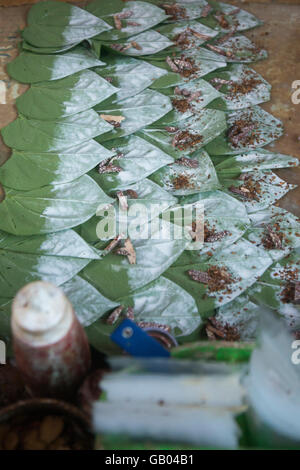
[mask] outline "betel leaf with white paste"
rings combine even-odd
[[[104,32],[96,36],[97,40],[114,41],[137,34],[149,29],[165,20],[167,16],[163,10],[148,2],[138,1],[133,1],[111,0],[108,2],[104,2],[101,0],[97,0],[88,4],[86,8],[89,12],[98,17],[103,19],[106,22],[111,25],[112,29],[110,31]],[[121,28],[117,30],[114,18],[114,16],[119,17],[121,24],[120,23]]]
[[[186,155],[190,155],[195,151],[201,148],[212,140],[226,129],[225,113],[216,110],[202,109],[199,113],[188,118],[178,121],[173,122],[173,113],[171,112],[162,119],[139,131],[138,135],[154,145],[158,146],[162,150],[176,159]],[[176,133],[184,137],[187,131],[189,135],[188,139],[184,141],[184,146],[175,144]],[[169,129],[175,126],[175,132]]]
[[[200,150],[193,153],[192,157],[185,157],[188,159],[183,163],[176,161],[161,168],[150,176],[150,179],[160,185],[167,191],[176,196],[179,196],[214,190],[220,187],[220,184],[217,177],[214,166],[208,154],[204,150]],[[189,166],[189,161],[191,161],[191,166]]]
[[[290,329],[296,331],[300,330],[300,309],[299,304],[293,302],[293,290],[294,282],[300,282],[299,257],[299,250],[297,250],[286,257],[273,263],[271,267],[267,270],[257,283],[252,286],[248,291],[249,297],[260,304],[262,304],[276,310],[276,312],[284,317],[287,324]]]
[[[55,47],[70,44],[78,43],[110,29],[112,27],[101,19],[82,9],[77,6],[51,0],[44,1],[32,6],[27,17],[27,22],[28,26],[23,30],[22,34],[27,42],[41,48],[51,46]]]
[[[255,62],[259,60],[263,60],[267,58],[267,51],[260,48],[248,38],[243,35],[235,35],[226,39],[226,38],[213,41],[213,44],[216,45],[222,55],[225,54],[227,63],[248,63]]]
[[[118,306],[119,304],[105,297],[93,286],[81,277],[77,275],[60,286],[73,305],[76,315],[81,324],[86,327],[92,324],[104,315],[110,310]]]
[[[171,66],[167,62],[167,54],[161,55],[156,55],[145,57],[145,60],[149,60],[151,64],[158,66],[168,71],[169,74],[157,79],[152,86],[152,88],[163,88],[186,83],[197,78],[200,78],[217,69],[226,66],[226,59],[219,55],[200,46],[197,50],[188,50],[178,53],[174,57],[170,51],[171,60],[178,59],[186,59],[191,61],[193,66],[191,73],[187,74],[181,74],[175,70],[172,70]]]
[[[84,70],[72,75],[55,81],[40,82],[32,85],[26,92],[17,98],[16,103],[18,111],[25,116],[33,119],[50,121],[54,119],[76,114],[89,109],[108,98],[119,90],[97,74],[90,70]]]
[[[294,248],[300,248],[300,222],[298,218],[291,213],[281,208],[272,206],[267,209],[250,214],[250,219],[252,225],[245,236],[250,241],[261,247],[266,249],[271,257],[275,260],[278,260],[288,255]],[[267,229],[271,230],[270,235]],[[277,247],[275,242],[277,242]]]
[[[295,185],[289,184],[280,178],[274,173],[268,170],[263,171],[254,171],[249,174],[250,182],[251,186],[255,188],[252,196],[247,197],[247,190],[250,187],[247,180],[243,181],[242,174],[240,178],[224,178],[219,175],[219,179],[224,191],[243,202],[249,214],[251,213],[268,208],[270,205],[275,203],[291,190],[297,187]],[[243,188],[246,187],[246,193],[240,194],[236,193],[234,188]]]
[[[169,16],[165,22],[170,23],[183,20],[191,20],[199,18],[202,16],[203,10],[208,4],[206,0],[190,1],[182,0],[184,1],[175,2],[172,0],[164,0],[162,4],[160,0],[149,0],[151,3],[156,4],[163,8],[168,16]]]
[[[154,28],[169,39],[173,41],[174,45],[177,49],[182,50],[199,47],[208,40],[213,38],[218,35],[218,31],[210,28],[194,20],[195,21],[183,21],[179,23],[174,23],[166,25],[160,25]],[[181,35],[182,35],[178,42],[176,39]],[[179,41],[182,37],[182,42]]]
[[[142,180],[153,173],[160,168],[173,162],[173,158],[165,153],[157,147],[151,144],[145,140],[135,135],[131,135],[123,138],[105,142],[105,147],[109,149],[113,149],[121,155],[118,159],[113,161],[121,170],[120,172],[103,173],[98,176],[97,180],[102,188],[107,192],[119,189],[125,189],[132,184]],[[1,168],[0,170],[0,180],[1,178]]]
[[[80,45],[75,47],[75,48],[60,54],[48,54],[42,55],[29,52],[23,51],[11,62],[7,66],[7,71],[10,76],[16,80],[23,83],[34,83],[51,80],[55,80],[69,76],[79,71],[93,67],[106,65],[105,63],[97,59],[95,55],[83,46]]]
[[[252,14],[242,9],[232,5],[226,3],[210,0],[210,5],[216,10],[215,15],[217,11],[225,14],[225,19],[228,23],[228,27],[224,28],[218,22],[217,25],[218,29],[224,32],[235,31],[242,31],[250,29],[259,26],[264,23]]]
[[[134,36],[132,36],[125,40],[115,43],[93,40],[95,43],[99,43],[103,45],[109,49],[116,50],[120,53],[125,55],[134,56],[145,56],[154,55],[160,52],[169,47],[173,46],[173,42],[163,35],[154,30],[150,29]]]
[[[221,85],[220,92],[220,97],[216,101],[211,103],[210,106],[216,109],[229,110],[236,110],[241,109],[259,104],[269,100],[270,99],[271,85],[256,72],[254,70],[239,64],[227,66],[226,70],[216,71],[205,77],[211,84],[216,83]],[[222,85],[222,80],[226,83]]]
[[[130,264],[126,256],[125,257],[112,252],[107,255],[101,260],[95,262],[91,262],[82,272],[82,277],[93,285],[105,296],[113,300],[126,296],[156,279],[177,259],[185,248],[187,241],[182,239],[172,239],[172,225],[164,221],[161,221],[160,229],[153,231],[151,238],[131,240],[136,254],[136,264]]]
[[[92,260],[100,259],[100,255],[96,250],[92,248],[75,232],[71,230],[51,234],[34,236],[16,236],[0,231],[0,265],[1,269],[0,286],[1,297],[3,296],[12,298],[21,287],[29,282],[35,281],[41,279],[59,285],[70,280],[88,264]]]
[[[112,100],[108,100],[96,106],[95,109],[103,119],[113,119],[115,115],[117,120],[119,116],[121,119],[120,126],[113,128],[108,132],[99,136],[96,140],[101,143],[105,141],[131,134],[146,126],[151,124],[159,119],[172,109],[172,105],[170,99],[164,95],[155,91],[147,89],[137,95],[113,103]]]
[[[168,114],[168,119],[172,118],[172,122],[178,121],[189,117],[196,114],[212,102],[222,95],[211,85],[203,79],[196,79],[185,84],[178,85],[174,89],[173,87],[163,88],[159,91],[167,96],[171,99],[173,106],[172,112]]]
[[[16,235],[28,235],[48,233],[74,227],[84,222],[93,216],[100,204],[109,204],[113,202],[89,176],[85,175],[69,183],[51,185],[40,188],[27,191],[20,191],[4,187],[6,197],[0,205],[0,229]]]
[[[230,157],[219,157],[223,160],[216,164],[216,171],[219,176],[224,179],[238,176],[242,173],[260,170],[267,170],[298,166],[299,162],[298,159],[289,155],[281,154],[261,149],[258,151],[253,151],[239,155],[237,155]]]
[[[13,188],[19,190],[32,190],[46,185],[69,182],[78,178],[94,168],[98,164],[102,161],[113,156],[114,152],[110,151],[99,144],[94,140],[90,140],[61,151],[53,152],[39,152],[14,150],[11,156],[0,169],[0,181],[6,187]]]
[[[179,200],[182,205],[197,203],[202,203],[204,211],[204,223],[208,233],[206,238],[204,231],[204,243],[200,250],[193,249],[193,241],[189,246],[189,250],[184,252],[178,260],[179,264],[183,262],[187,264],[198,262],[199,258],[203,259],[207,253],[211,256],[226,247],[232,244],[241,238],[250,225],[250,220],[245,207],[242,203],[236,200],[232,197],[221,191],[217,190],[204,193],[200,193],[184,197]],[[221,234],[218,240],[218,235],[214,238],[208,238],[213,234]],[[197,222],[194,216],[193,220]]]
[[[105,60],[107,64],[106,67],[97,67],[94,71],[118,88],[116,95],[116,100],[121,100],[135,95],[147,88],[157,79],[168,73],[160,67],[156,67],[145,61],[136,59],[132,57],[115,56],[106,56]]]
[[[207,146],[207,151],[212,155],[239,154],[243,152],[252,150],[266,145],[279,138],[283,133],[283,127],[281,121],[262,109],[257,105],[252,107],[239,110],[227,114],[227,124],[228,130],[224,132],[220,135]],[[235,141],[229,138],[232,131]]]
[[[243,239],[241,239],[220,251],[214,256],[205,261],[192,264],[177,265],[169,268],[164,274],[164,276],[176,283],[189,292],[195,298],[200,313],[204,314],[219,306],[224,305],[233,300],[241,294],[257,280],[272,263],[271,257],[263,250]],[[233,280],[226,288],[215,292],[210,292],[205,284],[194,280],[188,275],[188,271],[191,270],[206,272],[210,266],[224,267],[231,276]]]
[[[99,116],[94,110],[90,109],[80,113],[51,121],[45,121],[28,119],[21,115],[14,121],[1,130],[4,142],[9,146],[15,149],[20,150],[36,152],[53,152],[63,150],[75,145],[89,140],[102,134],[108,133],[113,127]]]
[[[127,204],[129,209],[124,210],[119,207],[116,190],[108,192],[115,197],[115,204],[108,213],[105,208],[102,210],[98,210],[97,214],[80,227],[80,233],[87,242],[93,244],[97,244],[97,247],[102,248],[107,245],[107,241],[119,233],[128,233],[130,236],[133,230],[140,233],[144,230],[150,231],[151,227],[148,225],[150,221],[156,218],[165,210],[176,203],[177,199],[158,185],[148,179],[144,179],[134,184],[129,185],[123,189]],[[90,174],[99,185],[101,183],[100,175],[95,172],[91,172]],[[105,240],[104,244],[98,242],[100,240]],[[145,236],[151,235],[146,233]]]
[[[261,310],[260,306],[250,300],[246,292],[225,305],[218,308],[215,317],[218,327],[219,325],[225,329],[228,328],[235,332],[240,341],[255,341],[260,320],[260,316]]]

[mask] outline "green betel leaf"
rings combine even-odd
[[[249,297],[260,304],[268,306],[284,317],[289,328],[297,332],[300,327],[300,307],[294,299],[295,291],[295,282],[300,281],[299,268],[299,250],[295,251],[287,257],[275,262],[264,274],[257,283],[252,286],[248,291]]]
[[[192,194],[205,191],[209,191],[220,187],[220,185],[212,162],[208,154],[204,150],[200,150],[193,153],[192,157],[188,157],[182,161],[178,160],[161,168],[150,176],[150,179],[164,188],[165,190],[170,192],[176,196]]]
[[[77,43],[101,33],[102,32],[111,29],[111,26],[95,16],[84,10],[76,6],[51,0],[44,2],[40,2],[32,7],[29,12],[27,19],[28,26],[23,31],[23,36],[29,43],[39,47],[54,47]]]
[[[194,50],[210,39],[213,39],[219,32],[206,26],[202,24],[197,21],[181,21],[183,22],[173,24],[163,25],[158,25],[155,29],[169,39],[173,41],[174,46],[179,50],[194,49]]]
[[[121,118],[120,126],[115,127],[111,131],[99,136],[96,140],[101,143],[102,142],[131,134],[146,126],[151,124],[159,119],[172,109],[172,105],[170,99],[164,95],[155,91],[147,89],[137,95],[136,95],[114,103],[110,102],[102,103],[95,107],[96,110],[103,119],[112,119],[112,123],[115,116],[116,119]]]
[[[204,109],[197,114],[186,119],[173,122],[173,114],[171,113],[164,118],[139,132],[139,136],[158,147],[168,154],[176,158],[181,158],[182,156],[189,155],[193,152],[201,148],[216,137],[215,136],[223,132],[226,126],[225,114],[220,111]]]
[[[288,255],[294,248],[300,248],[300,222],[298,218],[291,213],[281,208],[272,206],[263,211],[256,212],[250,215],[250,219],[252,224],[246,236],[248,240],[255,243],[256,245],[266,249],[271,257],[275,260],[278,260]]]
[[[119,304],[112,301],[100,294],[96,288],[79,276],[74,276],[73,278],[61,285],[61,287],[73,305],[76,315],[81,324],[85,327],[89,326],[100,318],[110,310],[118,306]]]
[[[107,63],[106,67],[97,67],[94,71],[104,78],[110,81],[113,85],[119,89],[116,95],[116,100],[121,100],[135,95],[147,88],[157,79],[168,73],[159,67],[156,67],[147,62],[130,57],[117,56],[105,57]]]
[[[106,22],[111,25],[113,29],[107,32],[104,32],[97,36],[100,40],[115,41],[124,38],[143,32],[145,30],[149,29],[165,20],[167,16],[164,11],[148,2],[136,1],[131,1],[111,0],[108,2],[104,2],[101,0],[97,0],[87,5],[87,10],[94,15],[102,19]],[[113,15],[116,15],[117,25],[119,18],[121,28],[117,30]]]
[[[157,79],[152,86],[152,88],[159,89],[186,83],[196,79],[200,78],[217,69],[226,66],[226,60],[218,54],[201,47],[199,47],[196,51],[193,49],[178,53],[175,57],[169,51],[171,61],[176,64],[176,60],[182,60],[189,63],[189,65],[182,66],[187,68],[177,72],[173,65],[171,69],[170,63],[167,54],[155,56],[150,56],[145,58],[153,65],[161,67],[169,72],[169,74]]]
[[[190,334],[201,325],[202,321],[197,308],[195,301],[192,296],[179,286],[162,276],[161,277],[135,292],[130,296],[118,299],[119,304],[132,307],[134,314],[134,320],[137,322],[147,322],[166,325],[171,328],[171,333],[176,336],[186,336]]]
[[[204,78],[207,80],[218,88],[221,86],[220,90],[221,92],[220,98],[210,104],[210,107],[217,109],[228,110],[236,110],[246,108],[269,100],[270,96],[271,86],[255,71],[245,66],[236,64],[228,67],[223,71],[216,71]],[[223,80],[226,84],[221,84]]]
[[[93,140],[91,140],[59,152],[55,153],[37,153],[14,150],[11,156],[0,169],[0,181],[4,186],[18,190],[30,190],[53,184],[70,182],[80,177],[92,169],[103,160],[113,157],[114,153],[108,150]]]
[[[99,245],[99,240],[107,240],[112,238],[118,233],[126,233],[126,226],[130,227],[132,224],[139,231],[152,220],[168,208],[176,203],[177,199],[163,189],[158,185],[148,179],[144,179],[134,184],[126,186],[126,189],[122,188],[127,199],[128,210],[125,211],[120,209],[117,198],[113,210],[107,214],[100,212],[93,217],[80,227],[80,235],[89,243]],[[91,175],[99,185],[101,182],[100,175],[95,172],[91,172]],[[104,246],[108,245],[105,241]],[[100,232],[104,234],[101,237]]]
[[[254,171],[250,174],[241,175],[240,178],[230,179],[224,178],[219,175],[220,181],[226,191],[231,195],[242,201],[246,207],[249,214],[267,208],[283,197],[288,192],[297,186],[289,184],[270,171],[266,170],[267,171]]]
[[[219,308],[215,317],[217,323],[217,327],[223,327],[225,331],[228,330],[234,334],[241,341],[252,341],[256,339],[256,336],[260,319],[261,308],[256,304],[250,300],[246,293],[241,295],[231,302]]]
[[[260,48],[248,38],[242,35],[237,35],[226,38],[225,36],[212,42],[220,50],[220,54],[226,56],[226,61],[229,63],[233,62],[244,63],[257,62],[255,61],[266,59],[268,55],[266,50]]]
[[[214,9],[225,14],[225,20],[228,24],[228,26],[222,28],[218,22],[218,27],[221,31],[225,32],[234,31],[242,31],[250,29],[259,26],[263,24],[263,22],[250,13],[244,10],[232,5],[221,2],[217,2],[212,0],[210,3]]]
[[[231,157],[225,157],[221,162],[216,165],[216,169],[217,173],[221,178],[226,179],[238,176],[242,173],[255,171],[258,170],[264,170],[284,168],[297,166],[299,163],[298,159],[289,155],[279,154],[281,153],[275,153],[261,149],[262,150],[256,152],[254,151]]]
[[[136,264],[130,264],[126,257],[113,253],[108,254],[101,260],[91,263],[82,271],[82,277],[93,285],[105,296],[113,300],[126,296],[156,279],[177,259],[185,248],[187,241],[182,239],[178,240],[172,238],[172,226],[173,225],[161,220],[161,231],[153,231],[152,238],[131,240],[135,250],[136,256]],[[155,240],[155,236],[160,237]]]
[[[39,54],[59,54],[59,53],[67,51],[77,46],[77,42],[76,44],[69,44],[64,46],[56,47],[44,47],[42,48],[34,46],[23,40],[21,43],[21,50],[33,52]]]
[[[167,115],[168,122],[175,122],[189,117],[196,114],[221,95],[217,90],[203,79],[197,79],[182,85],[180,85],[174,88],[172,87],[164,88],[159,91],[163,93],[171,99],[173,106],[173,111]]]
[[[201,313],[209,312],[214,308],[225,304],[233,300],[253,284],[256,282],[258,276],[262,275],[267,268],[271,265],[272,261],[271,257],[264,251],[243,239],[241,239],[220,251],[206,262],[199,262],[195,264],[182,265],[169,268],[163,275],[172,280],[190,293],[196,300],[198,308]],[[205,284],[194,280],[189,276],[188,271],[193,270],[207,272],[211,266],[215,266],[225,269],[227,273],[231,276],[232,282],[226,285],[225,289],[212,290]]]
[[[100,259],[100,255],[83,240],[78,234],[71,230],[57,233],[37,236],[15,236],[0,231],[0,265],[2,275],[0,279],[0,295],[12,298],[23,285],[40,279],[54,283],[56,285],[60,285],[69,280],[79,272],[93,259]]]
[[[154,30],[148,30],[141,33],[131,37],[123,41],[119,41],[118,43],[105,42],[101,41],[101,43],[107,47],[117,51],[123,54],[131,56],[143,56],[154,55],[163,50],[171,46],[173,46],[173,42],[166,37]]]
[[[210,191],[212,192],[200,193],[185,197],[180,200],[181,204],[190,204],[198,202],[203,203],[204,213],[204,242],[203,247],[199,250],[192,249],[192,242],[189,246],[189,250],[184,252],[175,264],[189,264],[196,263],[208,253],[209,255],[214,254],[226,247],[232,244],[241,238],[250,225],[250,220],[244,205],[232,197],[221,191]]]
[[[175,2],[172,0],[166,0],[162,4],[160,0],[149,0],[150,3],[157,4],[164,9],[165,13],[169,16],[166,22],[171,23],[182,20],[190,20],[202,17],[203,10],[208,4],[205,0],[191,1],[185,1]]]
[[[106,142],[105,145],[108,149],[116,149],[118,158],[112,161],[122,170],[119,172],[103,173],[98,175],[97,180],[102,188],[107,192],[119,189],[125,189],[130,185],[142,180],[160,168],[173,162],[173,158],[162,151],[158,148],[136,135],[132,135],[127,137]],[[0,180],[1,178],[1,169],[0,171]]]
[[[19,150],[41,152],[53,152],[66,149],[77,144],[87,141],[99,135],[108,133],[114,127],[99,117],[95,111],[91,110],[87,110],[80,113],[51,121],[43,121],[30,119],[20,116],[14,121],[1,130],[4,142],[9,146],[15,149]]]
[[[17,98],[16,103],[19,112],[25,116],[34,119],[47,121],[72,115],[85,111],[115,94],[118,90],[107,81],[92,71],[88,70],[84,70],[77,73],[59,80],[43,82],[31,85],[30,89],[22,95]]]
[[[5,188],[6,197],[0,205],[0,229],[16,235],[29,235],[53,232],[63,230],[74,227],[84,222],[93,216],[100,204],[109,204],[113,202],[90,177],[85,175],[70,183],[45,186],[41,188],[28,191],[18,191],[13,189]]]
[[[100,66],[105,64],[96,58],[94,54],[82,46],[76,46],[75,48],[66,52],[57,55],[55,54],[46,54],[42,55],[24,51],[19,54],[18,57],[7,65],[7,71],[12,78],[23,83],[34,83],[51,80],[55,80],[69,76],[79,71],[93,67]]]
[[[206,147],[209,154],[214,155],[239,154],[243,152],[252,150],[266,145],[279,138],[283,134],[283,129],[281,121],[265,111],[257,105],[252,107],[232,112],[227,114],[227,120],[228,130],[220,135]]]

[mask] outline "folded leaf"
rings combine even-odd
[[[217,31],[206,26],[202,24],[197,21],[180,21],[182,22],[165,25],[158,25],[155,29],[168,38],[174,42],[174,46],[180,50],[190,49],[194,49],[198,47],[204,43],[208,40],[214,38],[218,33]]]
[[[156,67],[147,62],[130,57],[118,56],[112,56],[110,57],[105,57],[106,63],[107,63],[106,67],[97,67],[94,71],[104,78],[110,81],[113,85],[119,89],[116,95],[116,100],[121,100],[135,95],[152,85],[153,81],[168,73],[159,67]]]
[[[96,112],[90,109],[74,115],[50,121],[43,121],[30,119],[20,116],[14,121],[3,128],[1,132],[6,145],[18,150],[41,152],[53,152],[66,149],[77,144],[87,141],[99,135],[108,133],[113,127],[98,116]]]
[[[220,181],[226,191],[231,195],[242,201],[246,206],[248,213],[251,213],[268,208],[272,204],[273,204],[284,196],[288,192],[297,186],[289,184],[281,179],[273,172],[267,170],[265,171],[254,171],[248,175],[244,181],[242,175],[240,178],[230,179],[224,178],[220,176]],[[238,190],[242,189],[242,194],[236,192],[236,187]],[[243,188],[246,188],[246,192],[243,192]]]
[[[14,150],[11,156],[0,169],[0,180],[4,186],[18,190],[32,190],[49,184],[64,183],[75,180],[89,171],[102,161],[113,156],[114,152],[108,150],[93,140],[89,140],[74,147],[70,147],[63,151],[55,153],[37,153]]]
[[[230,110],[237,110],[252,106],[269,100],[270,98],[271,85],[267,82],[255,71],[245,66],[236,64],[230,66],[225,70],[213,72],[204,78],[211,83],[222,84],[222,80],[229,83],[222,86],[220,90],[221,94],[219,99],[209,105],[215,109]]]
[[[100,255],[92,248],[77,234],[71,230],[60,232],[59,233],[35,236],[16,236],[0,232],[0,266],[2,275],[0,279],[0,289],[1,295],[12,298],[23,285],[36,280],[43,280],[54,283],[56,285],[60,285],[69,280],[79,272],[93,259],[100,259]]]
[[[250,13],[242,9],[237,9],[237,7],[226,3],[210,0],[210,4],[212,5],[215,10],[223,12],[225,15],[225,19],[228,23],[228,26],[225,28],[220,26],[218,22],[218,27],[221,31],[228,32],[234,30],[238,31],[242,31],[250,29],[259,26],[263,24],[263,22]]]
[[[108,204],[113,202],[90,177],[85,175],[70,183],[45,186],[41,188],[28,191],[18,191],[13,189],[5,188],[6,198],[0,205],[0,229],[16,235],[29,235],[46,233],[58,231],[77,226],[92,217],[100,204]]]
[[[21,50],[33,52],[39,54],[57,54],[71,49],[77,46],[77,42],[73,44],[68,44],[63,46],[51,47],[43,47],[43,48],[35,46],[23,40],[21,44]]]
[[[278,260],[288,255],[292,249],[300,248],[300,222],[298,218],[291,213],[281,208],[272,206],[265,210],[256,212],[250,215],[250,218],[252,225],[247,234],[246,235],[247,239],[258,246],[266,249],[268,253],[274,260]]]
[[[119,90],[91,70],[84,70],[72,75],[59,80],[43,82],[36,84],[32,84],[29,90],[16,99],[16,104],[19,112],[27,117],[39,120],[50,120],[76,114],[89,109],[117,92]]]
[[[97,36],[100,40],[115,41],[119,39],[124,38],[140,33],[145,30],[149,29],[165,20],[167,16],[164,11],[148,2],[136,1],[126,1],[126,3],[121,0],[111,0],[108,2],[104,2],[101,0],[97,0],[88,4],[86,9],[91,13],[102,19],[114,28],[108,32],[104,32]],[[120,24],[121,28],[117,29],[114,19],[114,15],[120,16]]]
[[[46,54],[42,55],[24,51],[19,54],[16,59],[15,59],[7,65],[7,72],[14,79],[23,83],[36,83],[42,81],[55,80],[69,76],[79,71],[93,67],[100,66],[105,64],[96,58],[94,54],[82,46],[77,46],[73,49],[59,54]]]
[[[256,282],[258,276],[262,275],[267,268],[271,265],[272,261],[271,257],[263,250],[256,247],[244,239],[240,239],[235,243],[227,247],[220,251],[206,262],[200,262],[196,264],[183,265],[169,268],[164,274],[164,276],[176,283],[189,292],[196,300],[200,313],[210,312],[214,308],[225,304],[233,300],[253,284]],[[206,284],[193,280],[186,271],[193,270],[206,272],[211,266],[225,267],[233,279],[227,289],[221,289],[215,292],[208,292]],[[93,264],[92,262],[86,269]]]
[[[121,157],[115,160],[116,165],[121,168],[121,172],[111,173],[103,173],[98,176],[97,180],[102,188],[106,191],[114,191],[118,189],[125,189],[132,184],[142,180],[160,168],[173,162],[173,158],[145,140],[135,135],[132,135],[127,137],[116,140],[105,142],[105,146],[109,149],[116,149],[116,151],[121,153]],[[0,180],[1,178],[1,168],[0,170]]]
[[[29,12],[27,19],[28,26],[23,31],[23,36],[29,43],[42,48],[51,46],[55,47],[69,44],[78,43],[84,40],[111,29],[111,26],[95,16],[84,10],[76,6],[51,0],[44,2],[40,2],[32,7]]]
[[[160,236],[160,239],[137,239],[132,241],[136,254],[136,264],[129,264],[128,258],[112,253],[108,254],[101,260],[90,263],[88,267],[82,271],[82,277],[93,285],[105,296],[113,300],[126,296],[132,292],[144,286],[159,277],[180,255],[185,248],[186,244],[186,240],[175,240],[170,237],[169,233],[172,229],[171,225],[162,220],[161,225],[162,231],[153,232],[153,236]]]
[[[160,0],[148,0],[152,3],[157,4],[163,8],[169,17],[166,21],[167,23],[171,23],[175,21],[184,20],[190,20],[202,17],[203,10],[208,4],[205,0],[191,1],[184,1],[175,2],[172,0],[164,0],[162,4]]]
[[[95,107],[96,110],[104,120],[106,115],[111,116],[120,116],[125,119],[120,122],[120,126],[107,133],[102,136],[100,135],[96,140],[101,143],[102,142],[131,134],[144,127],[151,124],[159,119],[172,109],[170,99],[162,94],[152,90],[144,90],[144,91],[135,96],[124,99],[115,103],[110,102],[102,103]]]
[[[119,304],[112,301],[100,294],[96,288],[79,276],[74,276],[73,278],[61,285],[61,287],[73,305],[76,315],[81,324],[85,327],[89,326],[100,318],[110,310],[118,306]]]
[[[262,150],[256,152],[254,151],[239,155],[236,155],[232,157],[225,157],[225,159],[216,165],[216,170],[218,175],[223,178],[229,178],[240,175],[241,173],[259,170],[266,170],[298,166],[299,162],[298,159],[289,155],[279,154],[281,153],[275,153],[261,149]]]
[[[170,113],[160,120],[156,122],[151,126],[145,128],[138,133],[138,135],[154,145],[158,146],[162,150],[175,158],[180,158],[185,155],[191,155],[192,152],[201,148],[216,137],[219,134],[223,132],[226,126],[225,114],[221,111],[202,109],[198,114],[179,121],[173,121],[174,115]],[[176,127],[176,132],[171,132],[165,128]],[[178,137],[177,140],[176,133]]]
[[[176,161],[161,168],[150,176],[151,180],[162,186],[165,190],[170,192],[176,196],[192,194],[205,191],[209,191],[218,188],[220,185],[212,162],[208,154],[204,150],[200,150],[193,153],[192,157],[190,157],[183,163]],[[189,162],[191,162],[192,167],[189,167]]]
[[[228,131],[224,132],[207,146],[207,150],[209,154],[214,155],[237,154],[264,146],[279,138],[283,134],[283,129],[281,121],[265,111],[257,105],[252,107],[243,109],[235,112],[228,113],[227,116]],[[229,140],[230,133],[233,133],[233,138]]]

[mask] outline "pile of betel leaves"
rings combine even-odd
[[[179,343],[200,337],[247,341],[255,338],[260,304],[267,305],[285,317],[290,329],[299,330],[299,274],[295,248],[300,246],[300,223],[294,215],[276,206],[276,202],[294,187],[279,178],[272,170],[297,165],[297,158],[262,149],[283,134],[282,123],[258,106],[269,99],[271,86],[248,65],[268,56],[242,33],[261,24],[254,16],[233,6],[212,0],[148,1],[96,0],[84,8],[53,1],[40,2],[30,9],[18,57],[7,66],[9,75],[20,82],[30,84],[30,88],[16,100],[19,117],[2,130],[3,141],[12,148],[12,157],[0,168],[0,178],[6,196],[0,207],[0,337],[9,342],[11,302],[18,289],[28,282],[43,279],[60,286],[70,298],[93,347],[108,354],[117,351],[109,336],[125,313],[141,325],[157,325],[175,335]],[[204,204],[204,245],[190,250],[196,236],[191,223],[191,238],[99,238],[96,228],[104,216],[99,208],[113,208],[120,217],[138,203],[158,208],[148,212],[143,220],[144,228],[160,221],[167,232],[175,222],[161,215],[176,216],[182,205]]]

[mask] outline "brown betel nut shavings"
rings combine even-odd
[[[186,17],[186,9],[183,7],[175,3],[171,4],[165,3],[161,3],[163,4],[159,4],[159,7],[164,9],[166,14],[169,15],[171,20],[176,20],[185,19]]]
[[[209,292],[216,292],[225,289],[228,285],[232,284],[235,280],[229,272],[227,268],[223,266],[220,267],[215,265],[212,265],[204,272],[196,270],[189,270],[188,275],[194,280],[200,283],[206,284]],[[231,293],[231,290],[227,290],[228,293]]]
[[[257,181],[254,180],[251,175],[247,175],[244,180],[243,184],[239,186],[238,187],[234,186],[229,187],[229,191],[240,196],[245,199],[252,200],[259,200],[259,196],[261,193],[261,184]]]
[[[227,323],[222,323],[217,321],[215,317],[209,317],[206,326],[206,331],[207,335],[210,340],[215,340],[219,339],[227,341],[231,341],[231,342],[240,340],[240,336],[238,331],[236,327],[232,326]]]
[[[201,135],[197,134],[192,134],[187,130],[183,130],[176,133],[172,140],[172,147],[176,147],[180,150],[184,150],[188,148],[193,147],[203,141],[203,137]]]
[[[277,222],[271,227],[270,225],[266,225],[264,234],[263,235],[262,239],[262,243],[265,249],[282,249],[283,247],[283,241],[288,242],[288,239],[284,233],[280,231],[280,226]]]

